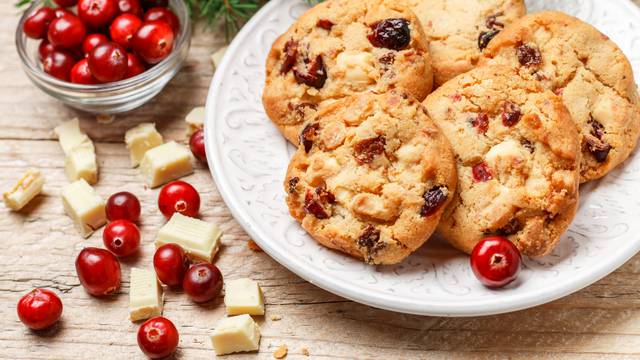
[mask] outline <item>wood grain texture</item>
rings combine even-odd
[[[112,124],[97,124],[92,116],[77,112],[47,97],[31,84],[21,69],[13,43],[13,37],[19,14],[10,0],[0,1],[0,48],[3,55],[0,68],[0,189],[8,188],[27,168],[41,168],[47,177],[45,193],[18,214],[0,206],[0,265],[0,359],[93,359],[98,358],[143,359],[135,340],[138,326],[127,319],[129,269],[133,266],[151,267],[154,236],[164,221],[155,204],[158,191],[144,188],[138,171],[129,167],[128,153],[122,141],[125,130],[141,122],[154,121],[166,139],[184,141],[184,117],[193,106],[203,105],[213,72],[208,56],[222,45],[223,36],[196,30],[186,67],[155,100],[139,110],[120,116]],[[598,359],[640,358],[640,254],[601,281],[573,295],[540,307],[505,315],[471,318],[446,318],[411,316],[375,309],[348,301],[324,291],[302,280],[262,253],[255,253],[247,248],[248,236],[233,219],[219,195],[207,170],[199,166],[195,174],[185,179],[197,187],[203,196],[202,219],[218,223],[224,231],[223,246],[216,262],[227,279],[249,276],[262,284],[267,302],[267,316],[258,319],[264,333],[259,353],[225,357],[229,359],[270,359],[278,346],[284,343],[289,347],[288,359],[305,358],[301,350],[307,347],[313,359],[370,358],[393,359],[497,359],[501,358]],[[91,298],[80,286],[74,270],[74,258],[82,247],[101,246],[101,231],[86,240],[80,237],[63,211],[59,196],[60,188],[68,182],[64,176],[62,152],[52,133],[54,125],[76,116],[80,117],[83,126],[96,143],[100,172],[97,190],[105,198],[113,192],[127,190],[138,195],[143,205],[142,229],[144,246],[139,257],[123,262],[123,285],[119,295],[106,300]],[[225,314],[221,299],[199,307],[179,292],[168,291],[163,313],[178,326],[180,333],[179,359],[213,359],[209,336],[218,319]],[[52,329],[38,333],[27,330],[19,321],[15,309],[18,298],[34,287],[48,287],[60,292],[64,305],[63,320]],[[271,315],[282,315],[281,321],[271,321]]]

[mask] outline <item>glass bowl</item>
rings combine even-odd
[[[34,84],[49,95],[76,109],[96,114],[114,114],[129,111],[141,106],[158,94],[165,86],[180,70],[189,52],[192,24],[184,0],[170,0],[170,7],[179,18],[181,25],[180,33],[174,43],[174,50],[168,57],[143,73],[131,78],[111,83],[95,85],[81,85],[59,80],[45,73],[39,60],[38,49],[39,41],[28,38],[22,31],[23,25],[29,15],[35,12],[39,7],[43,6],[43,0],[35,0],[22,16],[16,31],[15,40],[17,49],[25,72]]]

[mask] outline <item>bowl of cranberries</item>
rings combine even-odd
[[[187,7],[183,0],[35,0],[22,16],[16,32],[16,46],[26,74],[44,92],[72,107],[95,114],[113,114],[132,110],[142,105],[158,94],[178,72],[187,56],[190,44],[191,24]]]

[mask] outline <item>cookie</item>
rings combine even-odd
[[[267,114],[290,142],[298,144],[301,127],[317,112],[317,106],[324,101],[332,101],[350,95],[370,91],[382,92],[395,88],[400,89],[422,101],[431,90],[433,78],[427,40],[418,19],[401,0],[362,0],[358,1],[342,0],[330,0],[316,6],[303,15],[288,31],[276,40],[268,56],[266,68],[266,83],[263,95],[263,103]]]
[[[435,85],[439,86],[456,76],[474,68],[481,56],[481,51],[491,39],[508,25],[525,15],[526,7],[523,0],[407,0],[420,20],[428,39],[435,81]]]
[[[549,11],[528,15],[499,34],[491,41],[485,50],[481,64],[505,64],[519,68],[523,74],[530,75],[546,88],[561,96],[582,134],[582,152],[581,177],[583,182],[600,178],[624,161],[635,147],[640,133],[640,111],[638,93],[630,63],[616,44],[592,26],[564,13]]]
[[[534,80],[521,77],[513,68],[505,66],[488,66],[474,69],[449,81],[429,96],[424,103],[429,115],[451,142],[457,160],[458,188],[452,202],[443,215],[438,231],[455,247],[469,254],[478,241],[489,235],[501,235],[510,239],[524,255],[539,256],[549,253],[569,226],[577,210],[578,200],[580,149],[579,133],[561,99]]]
[[[396,91],[391,91],[383,94],[365,93],[341,99],[318,109],[318,122],[309,123],[303,131],[303,140],[291,161],[284,184],[290,213],[314,239],[323,245],[346,253],[372,264],[393,264],[402,261],[426,241],[435,229],[444,210],[455,190],[456,182],[455,161],[448,141],[426,114],[424,107],[415,99]]]

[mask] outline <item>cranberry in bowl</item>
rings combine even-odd
[[[82,26],[81,18],[70,11],[66,16],[70,18],[53,35],[59,35],[69,42],[81,44],[72,49],[56,48],[50,45],[45,30],[53,19],[35,19],[41,22],[37,31],[25,31],[25,22],[29,30],[33,27],[31,17],[50,3],[43,0],[35,0],[23,14],[15,33],[16,47],[26,73],[33,83],[47,94],[74,108],[96,114],[114,114],[129,111],[141,106],[158,94],[164,87],[180,70],[188,54],[192,26],[184,0],[169,0],[167,9],[178,19],[179,32],[171,31],[167,34],[157,31],[154,36],[164,48],[161,60],[154,56],[153,63],[146,63],[138,52],[145,54],[149,51],[149,46],[140,49],[119,45],[135,36],[136,27],[119,25],[113,31],[119,36],[111,40],[108,30],[105,37],[112,48],[102,47],[102,51],[115,54],[113,58],[121,59],[114,64],[101,59],[99,51],[90,59],[91,52],[85,54],[82,47],[84,39],[96,36],[96,30],[87,24],[84,29],[75,28]],[[68,60],[71,66],[45,66],[42,51],[49,48],[51,53],[55,50],[62,54],[68,54],[74,58]],[[123,72],[123,61],[129,65],[135,63],[135,69]],[[83,70],[82,74],[66,74],[73,66],[77,71]],[[97,77],[89,76],[92,66],[100,66],[95,70]],[[91,50],[104,42],[104,38],[86,49]],[[145,23],[144,14],[140,14],[140,22]],[[117,13],[113,19],[109,18],[111,24],[121,13]],[[166,44],[171,45],[171,51],[166,51]],[[88,66],[73,65],[86,62]],[[67,10],[76,10],[74,6]],[[164,29],[161,23],[158,28]],[[72,81],[83,78],[83,81]],[[132,17],[138,15],[126,15]]]

